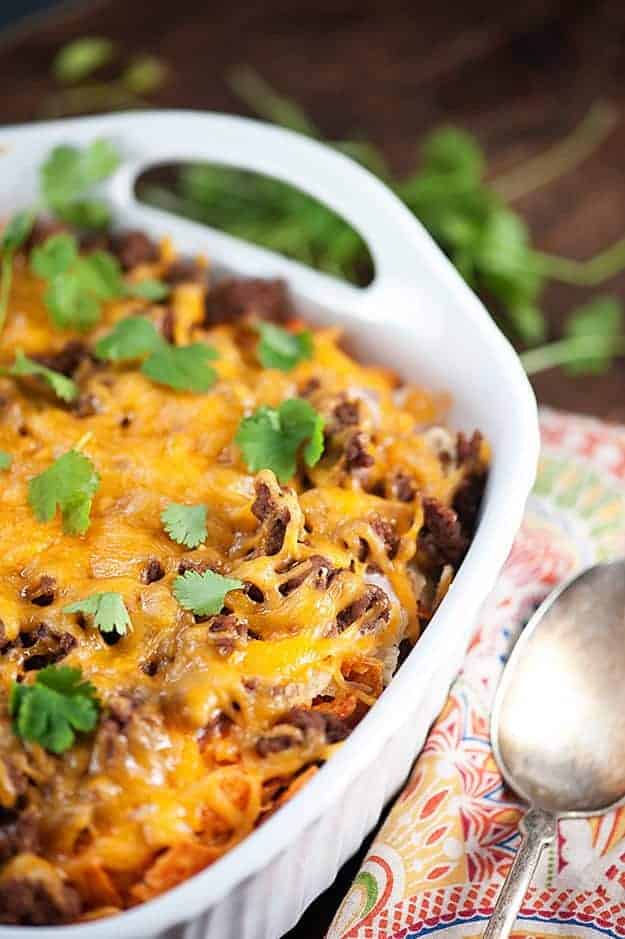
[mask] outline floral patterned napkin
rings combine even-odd
[[[381,828],[360,871],[336,915],[327,939],[409,939],[435,932],[456,937],[480,937],[519,843],[518,825],[522,807],[504,787],[489,746],[489,709],[504,663],[524,623],[537,604],[559,582],[581,567],[625,553],[625,428],[551,411],[541,412],[542,453],[538,479],[512,552],[495,588],[482,610],[478,629],[461,672],[404,789]],[[602,933],[610,936],[625,937],[625,807],[599,818],[561,822],[557,844],[545,851],[515,928],[515,936],[578,936]]]

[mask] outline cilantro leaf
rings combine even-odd
[[[73,146],[63,145],[55,147],[41,168],[40,185],[43,199],[47,206],[60,218],[74,224],[89,227],[104,227],[110,222],[110,211],[103,201],[89,197],[88,193],[91,188],[108,177],[119,165],[119,156],[112,144],[104,140],[96,140],[83,150]]]
[[[189,506],[171,502],[161,513],[161,521],[166,532],[173,541],[191,548],[195,548],[205,540],[207,536],[206,520],[207,510],[205,505]]]
[[[297,333],[292,333],[278,326],[268,322],[260,322],[257,327],[260,335],[260,339],[257,350],[259,360],[264,368],[275,368],[286,372],[292,370],[299,362],[312,358],[313,348],[313,339],[312,334],[308,329]]]
[[[309,467],[316,465],[322,455],[324,446],[323,433],[324,420],[305,400],[294,398],[283,402],[278,409],[262,406],[251,415],[241,421],[235,439],[240,448],[249,470],[253,472],[266,468],[271,469],[281,482],[286,482],[295,474],[298,450],[303,443],[307,441],[303,454],[304,460]]]
[[[156,382],[179,390],[199,393],[207,391],[214,385],[218,374],[208,363],[218,357],[216,351],[211,347],[202,343],[196,343],[186,346],[178,347],[164,343],[151,353],[141,367],[142,373]]]
[[[426,139],[422,148],[423,164],[423,170],[429,173],[451,175],[465,179],[472,183],[479,182],[485,167],[484,155],[472,135],[458,128],[452,127],[442,127],[432,132]]]
[[[2,232],[2,236],[0,240],[0,251],[5,252],[18,250],[24,243],[28,237],[34,224],[35,218],[35,212],[28,210],[24,210],[16,213],[12,216]]]
[[[0,449],[0,470],[3,471],[7,470],[10,468],[12,461],[12,455],[5,451]]]
[[[28,684],[14,682],[11,687],[9,699],[9,712],[12,719],[13,733],[25,740],[38,743],[48,751],[59,754],[69,749],[75,741],[76,732],[88,732],[94,729],[98,720],[99,706],[96,689],[89,681],[83,680],[81,669],[62,666],[49,666],[38,671],[34,683]]]
[[[42,245],[34,249],[31,256],[31,267],[36,274],[49,282],[43,298],[53,323],[60,328],[74,329],[82,331],[91,328],[100,318],[102,301],[111,300],[126,295],[126,288],[119,263],[113,255],[105,251],[95,251],[86,256],[80,256],[76,239],[73,235],[63,233],[51,237]]]
[[[19,377],[24,376],[39,376],[43,378],[61,400],[68,402],[75,400],[79,392],[76,383],[64,375],[46,367],[24,355],[21,351],[17,351],[14,365],[8,370],[10,375]]]
[[[76,277],[69,273],[58,274],[50,281],[44,296],[44,301],[53,322],[59,328],[86,331],[96,324],[100,317],[101,308],[97,298],[91,294],[84,291]]]
[[[125,289],[121,268],[116,258],[108,252],[99,250],[92,252],[86,256],[78,258],[73,268],[73,272],[82,290],[90,293],[100,300],[111,300],[123,296]]]
[[[78,247],[75,237],[67,233],[59,233],[48,238],[42,244],[35,247],[31,253],[30,264],[32,270],[37,276],[48,280],[59,274],[67,272],[77,259],[78,255]]]
[[[57,80],[64,83],[73,83],[83,80],[112,59],[115,48],[111,40],[101,37],[82,37],[68,43],[61,48],[53,60],[52,69]]]
[[[115,361],[131,360],[148,355],[141,368],[142,373],[157,383],[166,385],[177,390],[203,392],[211,389],[217,377],[216,371],[207,363],[217,357],[217,352],[210,346],[200,343],[179,347],[169,344],[162,338],[153,324],[145,317],[133,316],[118,322],[110,333],[98,341],[94,350],[99,358]]]
[[[578,308],[572,312],[565,326],[565,336],[574,339],[593,337],[594,345],[593,354],[586,359],[570,362],[567,366],[567,370],[574,375],[583,373],[600,374],[609,368],[614,354],[614,341],[622,332],[624,320],[622,303],[616,296],[602,295]]]
[[[49,468],[29,481],[28,501],[38,521],[47,522],[53,518],[58,507],[61,511],[64,531],[69,534],[83,534],[89,528],[90,512],[94,495],[99,485],[100,478],[91,461],[83,454],[74,450],[70,450],[53,462]]]
[[[103,633],[115,632],[120,636],[124,636],[132,624],[122,596],[116,592],[102,592],[95,593],[84,599],[63,607],[63,613],[80,613],[93,616],[94,625]]]
[[[113,361],[119,361],[136,359],[153,352],[162,345],[164,341],[151,321],[142,316],[131,316],[116,323],[113,329],[109,334],[98,341],[95,346],[95,353],[98,358]]]
[[[233,590],[242,589],[244,585],[242,581],[220,575],[210,570],[200,573],[191,570],[175,578],[173,585],[173,592],[176,599],[183,609],[189,610],[198,615],[213,615],[219,613],[224,604],[226,594]]]
[[[167,78],[169,70],[165,62],[153,55],[141,55],[131,61],[121,76],[121,81],[134,95],[145,95],[150,94],[157,90]]]
[[[155,279],[146,279],[133,283],[127,284],[125,288],[126,295],[145,299],[156,302],[163,300],[170,294],[170,287],[165,283]]]

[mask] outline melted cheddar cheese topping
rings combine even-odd
[[[56,355],[77,339],[87,346],[73,373],[81,392],[77,405],[64,405],[37,379],[0,378],[0,448],[13,455],[11,467],[0,475],[0,677],[5,705],[0,727],[0,806],[14,837],[3,851],[0,885],[41,884],[48,894],[50,922],[106,915],[156,895],[213,862],[259,824],[313,774],[377,698],[396,667],[400,644],[413,643],[446,589],[461,555],[448,554],[435,518],[428,527],[426,506],[450,507],[465,485],[484,476],[487,448],[477,443],[463,457],[455,437],[439,425],[447,400],[401,382],[386,369],[360,364],[342,350],[338,329],[315,329],[313,355],[288,373],[259,366],[253,301],[241,316],[205,326],[205,283],[177,283],[165,304],[127,299],[108,303],[98,326],[87,337],[53,329],[43,302],[43,285],[18,255],[0,363],[8,366],[19,348],[31,357]],[[18,738],[12,730],[6,702],[11,682],[34,680],[33,653],[41,659],[80,668],[96,688],[101,707],[98,727],[58,757]],[[149,380],[134,366],[97,362],[88,351],[118,320],[140,311],[161,328],[167,316],[176,344],[205,341],[218,351],[216,385],[205,394],[178,392]],[[280,486],[270,469],[250,474],[234,441],[240,421],[257,407],[303,396],[325,419],[325,453],[314,469],[301,468],[287,486]],[[101,475],[86,535],[65,534],[59,516],[46,523],[37,521],[28,502],[28,482],[62,454],[78,445]],[[171,590],[174,577],[184,569],[214,570],[246,584],[227,596],[227,609],[216,617],[198,617],[180,608]],[[133,624],[130,632],[112,644],[87,621],[62,609],[100,590],[121,593]],[[207,539],[192,551],[168,538],[159,516],[170,502],[207,506]],[[174,258],[171,245],[162,244],[158,260],[131,270],[130,278],[163,276]]]

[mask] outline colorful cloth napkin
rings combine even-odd
[[[522,627],[539,602],[559,582],[581,567],[625,553],[625,428],[550,411],[541,412],[542,454],[537,482],[520,531],[497,585],[481,611],[478,629],[461,672],[404,789],[376,837],[360,871],[336,915],[327,939],[407,939],[435,932],[456,937],[480,937],[519,843],[518,823],[523,809],[503,784],[489,746],[489,710],[504,663]],[[527,937],[607,935],[625,937],[625,807],[600,818],[562,821],[555,846],[545,851],[513,934]]]

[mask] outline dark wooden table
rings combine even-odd
[[[608,98],[622,110],[625,105],[625,5],[622,0],[528,0],[518,5],[494,0],[428,2],[393,0],[249,0],[240,4],[218,0],[152,0],[141,3],[105,0],[72,5],[6,35],[0,57],[0,122],[26,121],[38,116],[42,99],[50,86],[50,61],[58,46],[73,37],[92,34],[113,37],[130,51],[158,53],[172,66],[171,78],[154,100],[156,105],[242,111],[224,79],[232,65],[252,64],[271,84],[298,99],[328,136],[337,138],[357,131],[378,143],[397,171],[412,167],[416,144],[423,133],[440,122],[455,122],[472,130],[486,147],[494,173],[543,150],[571,130],[595,99]],[[625,233],[625,115],[601,148],[579,168],[518,203],[541,249],[584,260]],[[541,375],[534,384],[541,403],[625,422],[625,362],[621,361],[605,376],[572,380],[558,371]],[[311,907],[289,939],[320,939],[357,868],[357,859],[346,866],[333,887]],[[578,289],[553,285],[545,292],[544,303],[554,335],[567,311],[589,294]],[[625,298],[624,274],[601,287]]]

